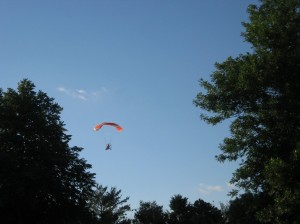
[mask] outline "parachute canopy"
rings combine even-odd
[[[94,127],[94,131],[97,131],[103,127],[104,125],[113,126],[117,129],[117,131],[121,132],[123,129],[122,127],[115,123],[109,122],[104,122],[99,124],[98,124]]]

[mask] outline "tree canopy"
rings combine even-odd
[[[153,223],[162,224],[166,223],[167,219],[167,216],[163,209],[163,206],[158,205],[155,201],[151,202],[146,202],[140,201],[140,206],[135,213],[134,218],[135,216],[135,221],[136,223],[151,224]]]
[[[94,179],[94,174],[88,171],[92,167],[84,159],[79,157],[79,152],[83,149],[76,146],[70,148],[69,143],[71,136],[65,133],[64,123],[60,119],[60,114],[63,109],[42,91],[35,92],[35,86],[31,81],[24,79],[18,85],[17,91],[10,88],[5,92],[0,89],[0,212],[1,220],[5,223],[73,223],[81,221],[88,223],[93,219],[87,201],[93,192],[92,188],[95,184]]]
[[[188,202],[188,198],[184,197],[180,195],[176,195],[171,198],[170,203],[170,208],[171,210],[169,216],[169,222],[167,223],[174,224],[182,224],[199,223],[216,224],[220,224],[224,221],[220,210],[214,206],[200,199],[197,200],[193,203]]]
[[[241,224],[239,223],[248,224],[258,224],[262,223],[256,218],[257,214],[256,215],[257,212],[265,207],[267,203],[267,200],[263,197],[249,193],[245,193],[239,197],[234,200],[230,201],[229,206],[227,210],[224,214],[228,223],[233,224]]]
[[[126,212],[130,211],[130,205],[127,203],[129,199],[129,197],[122,199],[121,190],[117,190],[116,187],[112,187],[109,191],[108,188],[97,184],[95,189],[94,191],[94,195],[90,200],[91,210],[95,213],[97,218],[99,222],[98,223],[108,224],[109,223],[122,223],[127,220],[126,219]]]
[[[243,24],[246,30],[242,35],[252,46],[253,52],[242,54],[235,58],[229,57],[223,63],[216,63],[216,70],[211,75],[211,81],[199,80],[203,91],[199,93],[194,101],[195,105],[210,113],[202,113],[200,118],[213,125],[230,118],[232,122],[230,128],[232,135],[224,140],[220,147],[222,153],[216,157],[221,163],[226,160],[233,161],[240,160],[240,166],[234,173],[231,181],[242,190],[255,194],[268,199],[268,204],[257,212],[260,221],[275,223],[300,223],[300,216],[298,212],[300,204],[300,183],[299,179],[300,171],[300,99],[299,91],[300,81],[300,0],[261,0],[259,6],[253,5],[248,6],[249,22]],[[233,197],[238,193],[233,191]]]

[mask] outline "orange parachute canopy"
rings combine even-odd
[[[117,131],[121,132],[123,129],[122,127],[115,123],[108,122],[104,122],[99,124],[98,124],[94,127],[94,131],[97,131],[103,127],[104,125],[113,126],[117,129]]]

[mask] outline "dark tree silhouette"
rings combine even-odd
[[[163,210],[163,206],[159,206],[155,201],[151,202],[145,202],[141,201],[140,204],[140,206],[136,212],[134,218],[135,216],[135,223],[150,224],[165,224],[167,220],[167,215]]]
[[[80,158],[78,153],[83,149],[79,147],[70,147],[68,143],[72,137],[65,133],[64,123],[60,119],[60,113],[62,109],[53,99],[48,97],[47,94],[41,91],[35,92],[35,86],[31,81],[24,79],[18,85],[17,91],[10,88],[4,93],[0,88],[0,211],[1,223],[16,223],[20,224],[25,223],[39,224],[44,223],[92,223],[93,217],[88,206],[87,201],[92,194],[92,188],[94,185],[94,174],[87,171],[92,167],[84,159]]]
[[[261,195],[256,195],[249,193],[245,193],[239,197],[234,200],[230,201],[228,209],[226,212],[226,216],[228,223],[233,224],[237,224],[241,223],[246,224],[260,224],[261,222],[257,219],[256,215],[257,211],[263,209],[266,204],[268,200]],[[269,223],[272,224],[272,222]]]
[[[256,214],[262,222],[281,223],[300,223],[300,128],[300,51],[300,0],[261,0],[260,6],[250,5],[248,9],[250,16],[250,23],[243,23],[246,30],[243,34],[245,40],[252,44],[253,52],[244,54],[236,58],[229,57],[224,63],[216,63],[216,70],[211,76],[211,82],[202,80],[199,82],[205,91],[199,93],[193,103],[212,114],[206,114],[202,113],[201,117],[210,124],[216,124],[231,117],[231,137],[225,139],[221,147],[222,153],[216,158],[222,162],[226,160],[233,161],[240,159],[240,166],[233,175],[231,182],[235,184],[242,190],[268,198],[268,204]],[[239,192],[232,192],[234,197]]]
[[[192,207],[192,215],[191,219],[192,223],[196,223],[215,224],[220,224],[224,222],[221,211],[217,208],[211,204],[200,199],[199,199],[195,201]]]
[[[97,185],[95,190],[94,191],[94,196],[91,198],[90,203],[92,211],[96,214],[97,218],[99,221],[98,223],[108,224],[127,223],[128,223],[127,219],[126,218],[126,212],[130,211],[130,205],[126,203],[129,201],[129,197],[122,199],[121,190],[117,190],[115,187],[111,187],[109,191],[107,187],[103,187],[102,185]]]
[[[191,215],[191,207],[192,207],[188,201],[188,198],[184,197],[183,197],[180,195],[176,195],[172,197],[170,201],[170,206],[171,211],[169,215],[170,223],[172,224],[189,223]]]
[[[212,205],[200,199],[196,200],[193,204],[189,203],[187,198],[180,195],[176,195],[171,198],[170,203],[170,207],[171,211],[169,215],[169,224],[196,224],[200,223],[211,224],[220,224],[224,221],[220,210]]]

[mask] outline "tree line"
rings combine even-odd
[[[36,91],[34,83],[27,79],[20,80],[17,90],[8,87],[7,91],[0,90],[0,223],[15,224],[31,223],[35,224],[60,223],[64,224],[73,223],[101,224],[118,223],[237,223],[254,224],[258,223],[293,224],[300,223],[300,99],[299,91],[300,83],[300,0],[261,0],[259,5],[248,6],[249,22],[244,22],[245,31],[242,35],[252,46],[252,50],[235,58],[229,56],[223,63],[216,63],[216,69],[211,75],[211,80],[200,80],[201,92],[194,98],[194,105],[202,109],[201,118],[209,124],[215,125],[230,118],[231,136],[224,139],[220,147],[221,153],[215,157],[220,162],[241,160],[239,166],[232,176],[231,183],[237,186],[237,190],[230,192],[232,199],[228,204],[222,204],[220,209],[200,199],[192,203],[185,196],[175,195],[170,199],[170,211],[166,210],[155,202],[140,202],[139,208],[134,211],[134,218],[128,219],[125,214],[131,210],[127,197],[123,198],[120,190],[95,183],[95,174],[90,172],[91,165],[78,155],[83,149],[77,146],[69,147],[71,136],[66,133],[64,122],[60,118],[62,107],[43,91]]]

